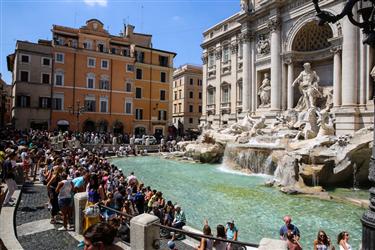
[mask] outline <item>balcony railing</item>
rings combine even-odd
[[[237,108],[242,107],[242,101],[237,101]]]
[[[214,104],[208,104],[207,106],[207,110],[215,110],[216,105]]]
[[[229,102],[225,102],[227,103],[221,103],[221,109],[230,109],[231,105],[231,103]]]

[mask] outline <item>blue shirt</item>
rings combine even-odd
[[[84,184],[84,180],[83,176],[79,176],[81,177],[74,178],[72,181],[73,184],[75,188],[79,188],[83,186]]]
[[[233,240],[235,233],[239,231],[238,230],[235,225],[234,227],[233,225],[233,229],[230,229],[229,225],[226,226],[227,230],[226,233],[227,239],[232,240]]]
[[[287,235],[288,229],[286,225],[283,225],[280,229],[279,233],[284,239],[285,240],[287,239]],[[292,233],[297,236],[300,237],[300,234],[299,230],[295,225],[291,224],[290,225],[293,229],[292,228]]]

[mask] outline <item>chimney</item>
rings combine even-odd
[[[128,24],[126,27],[126,29],[124,33],[126,34],[126,37],[131,37],[129,36],[133,35],[133,33],[135,26],[131,25]]]

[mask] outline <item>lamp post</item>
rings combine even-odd
[[[326,23],[334,23],[347,16],[350,22],[361,29],[364,35],[363,43],[375,48],[375,0],[348,0],[340,14],[335,15],[327,11],[322,11],[319,6],[319,0],[313,0],[320,26]],[[371,187],[369,191],[370,193],[370,203],[369,208],[363,215],[361,219],[362,225],[362,250],[375,250],[375,187]],[[369,166],[369,177],[370,182],[375,183],[375,146],[373,143],[372,154]],[[373,89],[374,113],[375,111],[375,83]],[[374,115],[374,123],[373,142],[375,142],[375,112]],[[371,73],[371,75],[375,82],[375,66]],[[356,9],[360,19],[356,19],[353,13]]]
[[[80,101],[78,100],[75,109],[75,106],[68,107],[69,113],[76,116],[76,122],[77,128],[77,132],[80,132],[80,115],[84,113],[85,111],[85,107],[80,105]]]

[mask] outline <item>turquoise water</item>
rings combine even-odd
[[[273,188],[269,188],[262,185],[267,178],[263,176],[249,176],[224,172],[220,169],[220,165],[196,164],[192,163],[178,162],[157,157],[131,157],[123,159],[113,159],[113,163],[122,169],[126,175],[133,171],[140,180],[154,189],[161,190],[167,200],[181,204],[187,216],[188,225],[201,229],[205,218],[208,220],[214,233],[216,233],[216,224],[224,224],[233,219],[239,229],[239,240],[258,244],[262,237],[278,238],[278,230],[283,223],[282,219],[284,215],[289,214],[293,217],[293,224],[297,225],[301,232],[301,243],[305,249],[312,249],[314,240],[319,229],[324,229],[334,243],[339,232],[346,230],[350,232],[350,244],[356,249],[361,239],[361,226],[360,219],[364,210],[355,206],[343,203],[286,195]]]

